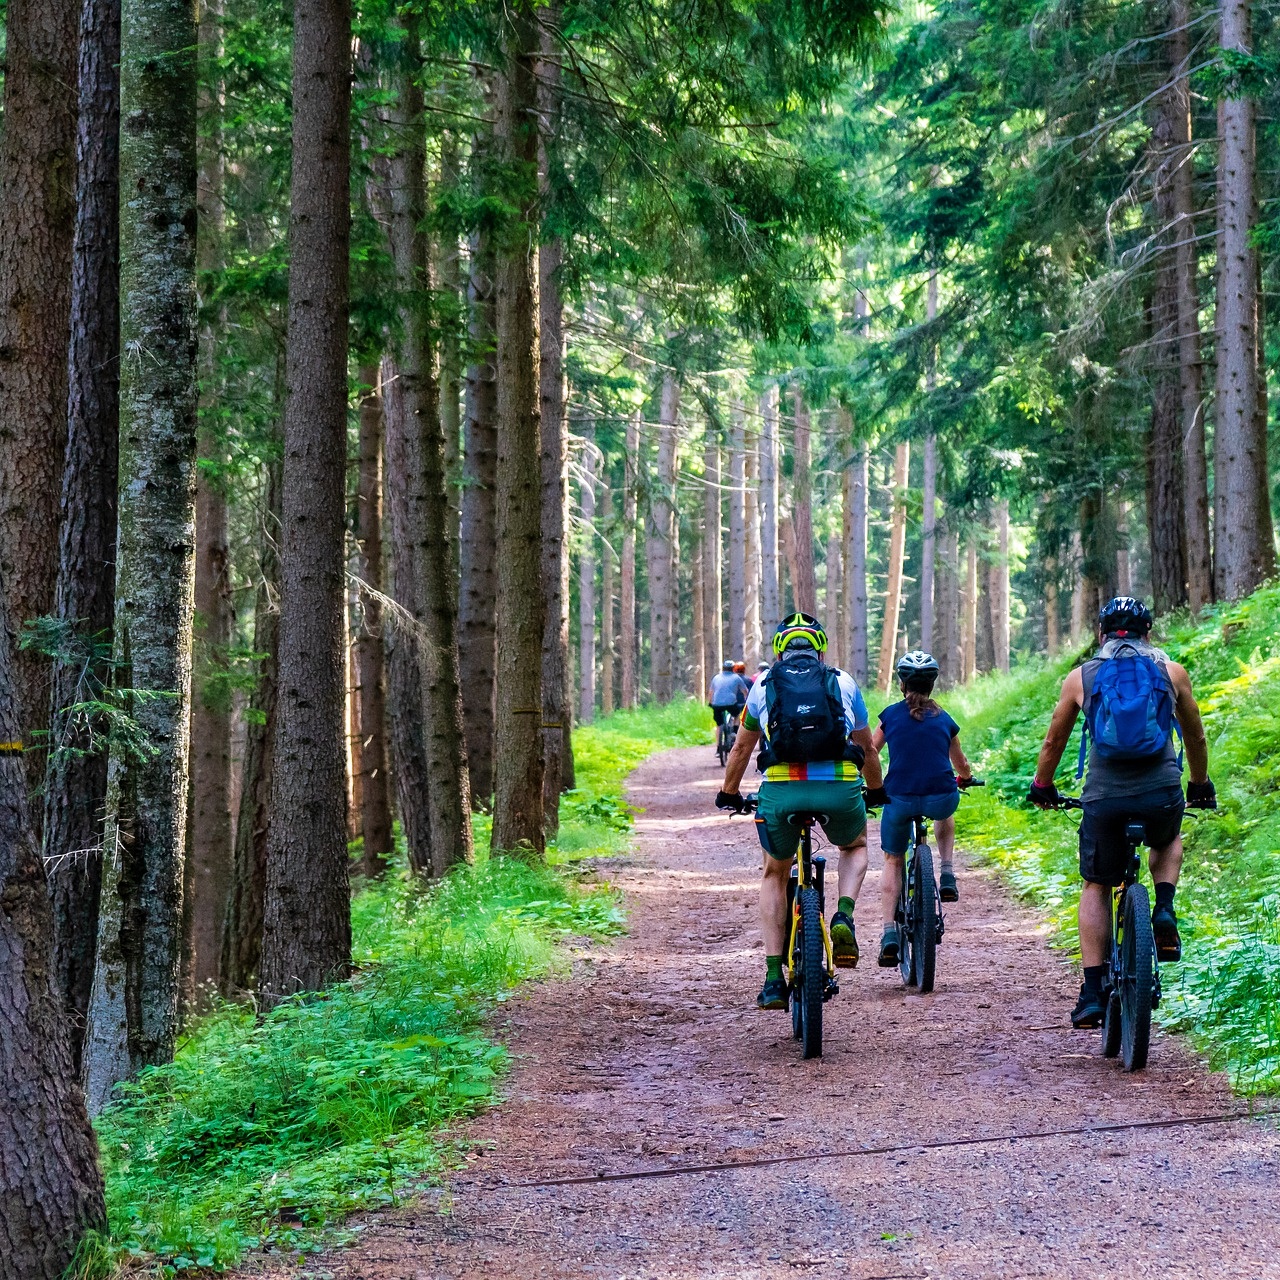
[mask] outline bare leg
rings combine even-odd
[[[760,896],[761,926],[763,942],[766,955],[783,955],[786,945],[786,900],[787,884],[793,859],[782,860],[765,853]]]
[[[886,926],[893,925],[903,878],[905,855],[895,855],[886,853],[881,878],[881,892],[883,921]]]
[[[1082,886],[1078,912],[1078,923],[1082,963],[1085,968],[1102,965],[1107,962],[1106,954],[1110,939],[1110,899],[1112,890],[1105,886],[1085,881]]]
[[[955,822],[954,817],[936,820],[933,825],[940,863],[951,863],[953,859],[955,840]]]
[[[1160,849],[1152,848],[1149,853],[1149,865],[1154,883],[1168,883],[1176,885],[1179,879],[1183,858],[1183,846],[1180,834],[1168,845]]]
[[[868,865],[868,856],[866,838],[864,834],[848,845],[840,846],[838,869],[838,895],[856,900],[863,884]]]

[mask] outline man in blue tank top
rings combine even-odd
[[[1171,735],[1152,754],[1136,759],[1117,759],[1094,742],[1089,753],[1079,837],[1079,866],[1083,883],[1078,912],[1079,932],[1084,978],[1079,1001],[1071,1015],[1075,1028],[1097,1027],[1105,1015],[1106,952],[1110,941],[1110,892],[1123,881],[1127,854],[1125,826],[1138,820],[1145,824],[1155,896],[1152,923],[1159,960],[1180,960],[1181,945],[1173,903],[1182,862],[1181,820],[1185,807],[1216,809],[1215,791],[1208,775],[1208,751],[1203,725],[1187,671],[1149,643],[1152,615],[1144,603],[1131,597],[1116,597],[1102,607],[1099,617],[1100,647],[1095,657],[1067,674],[1045,738],[1028,798],[1040,808],[1054,808],[1062,801],[1053,778],[1081,710],[1089,721],[1092,696],[1106,662],[1133,656],[1148,658],[1163,676],[1173,697],[1173,710],[1184,741],[1189,778],[1184,804],[1180,763]]]

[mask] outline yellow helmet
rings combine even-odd
[[[814,616],[801,612],[796,612],[782,620],[775,631],[772,642],[772,647],[775,654],[780,656],[787,648],[799,641],[798,647],[811,648],[819,653],[826,652],[828,645],[828,638],[821,624]]]

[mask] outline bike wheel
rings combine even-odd
[[[821,906],[816,888],[806,888],[799,891],[800,924],[797,942],[799,957],[799,981],[794,996],[800,1006],[801,1037],[804,1059],[821,1057],[823,998],[825,979],[825,951],[822,933]]]
[[[899,969],[904,985],[915,986],[915,974],[912,953],[912,923],[914,907],[911,885],[910,869],[904,865],[902,886],[896,918],[899,949]]]
[[[1120,951],[1121,971],[1118,984],[1121,1008],[1121,1059],[1125,1069],[1132,1072],[1145,1068],[1149,1049],[1154,977],[1154,944],[1149,896],[1144,885],[1134,883],[1125,893]]]
[[[1121,1046],[1122,1017],[1121,1004],[1118,992],[1113,989],[1108,996],[1107,1006],[1102,1027],[1102,1051],[1105,1057],[1114,1058],[1119,1054]]]
[[[938,908],[931,849],[923,844],[916,847],[912,863],[913,931],[912,947],[915,983],[922,994],[932,993],[935,981]]]

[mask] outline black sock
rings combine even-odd
[[[1176,891],[1176,885],[1171,883],[1157,883],[1155,885],[1155,906],[1157,910],[1167,907],[1172,910]]]
[[[1083,970],[1085,989],[1092,993],[1100,993],[1107,971],[1107,964],[1098,966],[1085,966]]]

